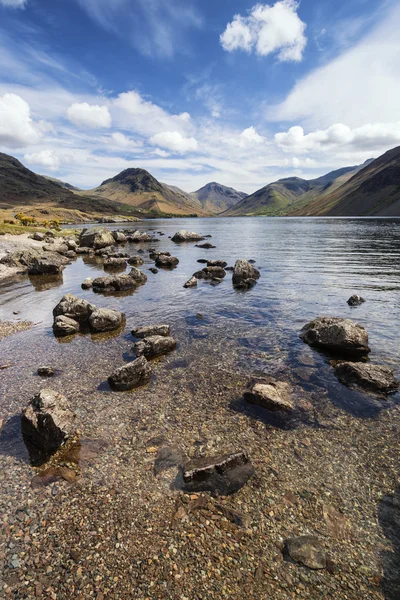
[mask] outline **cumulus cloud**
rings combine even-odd
[[[152,145],[161,147],[177,153],[183,153],[196,151],[198,147],[198,143],[196,139],[192,137],[185,137],[180,133],[176,131],[159,132],[151,137],[149,141]]]
[[[227,51],[243,50],[250,53],[253,49],[259,56],[266,56],[276,52],[279,61],[301,61],[307,41],[305,34],[306,25],[297,14],[298,3],[293,0],[280,0],[273,5],[263,4],[258,4],[251,9],[248,16],[235,15],[233,21],[229,23],[220,38],[221,45]]]
[[[240,135],[240,139],[245,145],[248,144],[254,145],[255,144],[261,144],[265,142],[266,138],[260,135],[257,131],[254,126],[252,126],[242,131]]]
[[[27,2],[27,0],[0,0],[0,5],[2,5],[6,7],[15,8],[24,8]]]
[[[193,127],[191,121],[190,114],[186,112],[176,115],[172,115],[159,106],[145,99],[136,91],[131,91],[120,94],[113,102],[113,108],[118,110],[116,117],[121,124],[122,128],[131,129],[145,135],[153,135],[160,132],[167,131],[172,131],[184,134],[190,132]]]
[[[67,116],[71,123],[77,126],[91,129],[110,128],[112,123],[110,112],[107,106],[91,105],[86,102],[81,103],[73,103],[67,110]]]
[[[318,130],[305,134],[303,128],[300,126],[291,127],[287,132],[282,132],[275,134],[275,141],[283,150],[290,151],[299,151],[304,152],[324,149],[329,150],[336,147],[341,147],[350,146],[357,150],[376,150],[382,148],[387,148],[393,145],[400,143],[400,121],[392,123],[381,123],[367,124],[360,127],[352,129],[348,126],[340,123],[334,125],[324,130]]]
[[[46,167],[51,170],[57,171],[59,168],[61,163],[60,159],[53,150],[48,149],[38,152],[24,155],[24,158],[28,164],[38,165]]]
[[[40,124],[34,123],[30,115],[30,105],[18,95],[6,93],[4,96],[0,96],[0,144],[8,148],[19,148],[31,145],[40,141],[42,135],[40,127]]]

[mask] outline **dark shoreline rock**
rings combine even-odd
[[[352,389],[358,389],[379,395],[384,396],[388,394],[396,392],[400,386],[400,382],[396,379],[392,370],[385,366],[380,366],[367,363],[360,363],[342,362],[335,365],[335,373],[340,382]]]
[[[134,329],[131,332],[134,337],[143,339],[144,338],[152,336],[164,336],[166,337],[170,335],[170,327],[165,324],[157,324],[155,325],[145,326]]]
[[[238,259],[235,264],[233,271],[232,280],[234,287],[247,289],[255,285],[257,281],[260,277],[260,272],[247,261],[244,259]]]
[[[154,336],[147,337],[133,345],[133,352],[138,356],[144,356],[148,359],[164,355],[171,352],[176,349],[177,343],[175,339],[169,336],[157,335],[152,335]]]
[[[116,369],[108,378],[108,382],[111,388],[118,391],[124,391],[133,389],[146,384],[151,380],[152,370],[150,365],[144,356],[141,356],[133,361]]]
[[[360,296],[361,295],[353,295],[347,300],[347,304],[350,306],[358,306],[365,302],[365,299]]]
[[[245,392],[244,397],[246,401],[252,404],[256,404],[270,411],[277,411],[292,412],[295,408],[291,393],[291,388],[290,384],[270,378],[266,380],[255,383],[251,388],[251,390]]]
[[[191,492],[208,491],[215,495],[229,495],[236,492],[247,483],[249,479],[254,473],[253,467],[246,453],[242,451],[224,455],[194,459],[188,463],[183,468],[183,477],[185,490]]]
[[[364,327],[348,319],[333,317],[319,317],[314,320],[303,327],[300,333],[300,338],[309,345],[318,347],[322,349],[344,355],[363,358],[371,351],[368,345],[368,334]]]

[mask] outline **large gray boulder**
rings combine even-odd
[[[91,332],[96,333],[111,331],[115,330],[119,328],[124,324],[125,320],[125,314],[118,311],[112,309],[100,308],[96,308],[92,313],[89,318],[89,325]]]
[[[233,285],[238,288],[249,288],[253,286],[260,277],[260,272],[251,264],[247,260],[243,259],[238,259],[235,264],[233,272],[232,281]]]
[[[78,333],[80,330],[80,326],[79,322],[71,318],[62,315],[55,317],[53,324],[53,332],[56,337],[64,337]]]
[[[75,320],[82,324],[87,323],[92,312],[97,308],[92,304],[71,294],[66,294],[53,310],[54,318],[61,315]]]
[[[248,479],[254,474],[254,470],[246,452],[239,451],[234,453],[223,455],[194,459],[183,466],[183,477],[185,488],[189,492],[208,491],[215,495],[228,495],[236,492],[247,483]]]
[[[256,383],[249,391],[245,392],[244,397],[249,403],[256,404],[270,411],[277,411],[292,412],[295,407],[291,393],[291,387],[288,383],[272,379],[270,379],[263,382]]]
[[[380,366],[367,363],[361,363],[343,362],[335,365],[335,373],[340,382],[350,388],[359,389],[379,395],[386,395],[394,392],[398,390],[400,386],[400,382],[396,379],[392,370],[385,366]]]
[[[172,237],[172,241],[177,243],[188,242],[201,241],[205,239],[203,236],[194,232],[190,232],[186,230],[180,230]]]
[[[151,377],[152,371],[151,366],[143,355],[135,360],[115,370],[113,374],[108,378],[108,382],[111,388],[120,391],[129,390],[149,382]]]
[[[55,252],[47,252],[37,256],[33,257],[28,266],[28,274],[33,275],[49,275],[60,274],[69,262],[67,258]]]
[[[165,336],[165,337],[170,335],[170,327],[165,324],[157,324],[155,325],[146,326],[138,328],[132,330],[132,335],[137,338],[146,338],[152,336]]]
[[[154,358],[166,354],[175,350],[177,343],[175,339],[169,336],[155,335],[142,339],[133,346],[134,353],[138,356],[144,356],[147,358]]]
[[[76,416],[70,407],[67,399],[59,393],[51,389],[43,389],[32,399],[27,407],[22,411],[21,420],[22,432],[25,439],[51,455],[75,433],[75,424]]]
[[[303,327],[300,333],[300,338],[307,344],[342,355],[347,355],[357,357],[366,356],[370,351],[368,344],[368,334],[364,327],[348,319],[333,317],[319,317],[314,320]]]
[[[104,227],[100,226],[95,226],[83,231],[80,236],[79,243],[80,247],[85,247],[97,249],[104,248],[113,245],[115,242],[114,237],[111,231]]]

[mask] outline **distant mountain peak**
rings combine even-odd
[[[201,205],[213,214],[218,214],[234,206],[238,202],[247,196],[247,194],[238,191],[233,188],[225,186],[217,182],[213,181],[208,183],[198,190],[192,193],[199,201]]]

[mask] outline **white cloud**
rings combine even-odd
[[[356,150],[367,150],[376,151],[382,148],[387,148],[400,143],[400,121],[393,123],[383,123],[367,124],[360,127],[352,129],[348,126],[341,123],[335,124],[324,130],[317,130],[304,135],[304,129],[300,126],[291,127],[287,132],[282,132],[275,134],[275,140],[279,147],[286,151],[299,152],[305,152],[319,150],[324,150],[328,151],[334,148],[339,148],[348,146]]]
[[[19,96],[15,94],[6,93],[4,96],[0,96],[0,144],[8,148],[19,148],[38,143],[42,135],[39,124],[35,124],[30,115],[30,107],[28,103]]]
[[[110,112],[107,106],[91,105],[86,102],[81,103],[73,103],[67,110],[67,116],[70,122],[79,127],[83,127],[91,129],[106,128],[110,128],[112,123]]]
[[[15,8],[24,8],[25,4],[26,4],[27,0],[0,0],[0,5],[2,5],[6,7]]]
[[[42,151],[30,154],[25,154],[24,158],[28,164],[39,165],[49,168],[51,170],[57,171],[59,168],[61,163],[60,159],[53,150],[47,149]]]
[[[240,135],[240,139],[246,144],[248,143],[252,145],[257,144],[261,144],[265,142],[266,141],[265,137],[261,136],[257,131],[254,126],[252,126],[242,131]]]
[[[153,152],[153,154],[163,158],[166,158],[170,156],[170,153],[169,153],[164,150],[162,150],[158,148],[156,148]]]
[[[220,41],[224,49],[229,52],[240,50],[250,52],[254,49],[259,56],[266,56],[273,53],[278,53],[278,60],[300,62],[308,39],[304,35],[306,24],[302,22],[297,13],[298,4],[293,0],[282,0],[277,2],[273,6],[266,4],[258,4],[251,9],[248,16],[235,15],[233,21],[228,24],[224,32],[220,37]]]
[[[399,75],[400,69],[400,8],[398,3],[388,11],[382,6],[383,17],[371,32],[366,34],[361,41],[325,65],[314,70],[296,84],[283,102],[267,111],[267,119],[278,121],[301,121],[311,128],[325,128],[336,122],[346,123],[351,127],[358,127],[366,123],[398,121],[399,115],[400,81]]]
[[[190,115],[187,111],[177,115],[172,115],[159,106],[147,100],[144,100],[138,92],[134,91],[131,91],[120,94],[113,102],[113,108],[119,110],[115,117],[119,122],[122,128],[127,129],[131,129],[144,135],[153,135],[160,132],[167,131],[176,131],[182,134],[190,132],[193,128]]]
[[[196,151],[198,147],[198,143],[196,139],[192,137],[185,137],[180,133],[176,131],[168,131],[166,132],[161,132],[156,134],[149,139],[149,143],[155,146],[159,146],[178,153],[183,153]]]
[[[110,137],[113,144],[118,147],[122,149],[135,149],[140,148],[144,145],[142,141],[133,140],[120,132],[114,132]]]

